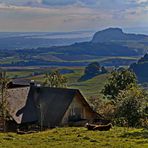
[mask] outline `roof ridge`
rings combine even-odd
[[[12,88],[8,88],[8,90],[14,90],[26,88],[30,88],[30,86],[24,86],[22,87],[18,87]]]
[[[79,91],[79,89],[67,88],[54,87],[42,86],[39,87],[42,88],[56,89],[55,90],[57,89],[62,90],[68,90]],[[30,86],[32,87],[36,87],[37,88],[39,86]]]

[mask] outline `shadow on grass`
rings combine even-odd
[[[147,139],[148,137],[148,130],[143,130],[141,131],[140,131],[136,132],[138,131],[134,132],[127,132],[122,135],[121,136],[121,137],[126,138],[143,138]]]

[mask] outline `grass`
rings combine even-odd
[[[103,88],[107,80],[108,74],[102,74],[104,75],[100,75],[93,78],[89,80],[81,82],[72,83],[68,86],[70,86],[70,88],[74,88],[78,89],[83,93],[86,98],[94,96],[101,96],[101,91]]]
[[[105,132],[93,131],[89,131],[86,129],[82,127],[83,128],[73,127],[66,127],[64,128],[57,128],[49,130],[42,132],[25,135],[18,135],[14,133],[0,133],[0,148],[18,148],[35,148],[51,148],[49,147],[58,148],[84,148],[82,147],[89,148],[143,148],[147,148],[148,146],[148,130],[130,128],[114,127],[109,131]],[[79,89],[83,93],[86,98],[88,98],[91,96],[100,96],[100,92],[105,84],[107,80],[108,74],[106,74],[100,75],[89,80],[82,82],[78,82],[77,80],[82,76],[84,69],[79,67],[73,69],[74,73],[67,74],[65,75],[68,79],[69,80],[68,87],[70,88],[74,88]],[[26,74],[30,75],[31,72],[32,74],[32,70],[23,70],[25,71],[13,72],[9,72],[9,75],[22,75]],[[40,75],[32,77],[27,77],[28,79],[32,79],[43,82],[43,76],[45,75]]]
[[[104,86],[107,81],[107,78],[109,74],[105,74],[99,75],[89,80],[81,82],[78,82],[78,79],[82,76],[84,72],[84,68],[78,67],[76,68],[71,69],[74,70],[74,73],[66,74],[65,75],[68,79],[68,88],[79,89],[83,94],[86,98],[88,98],[94,96],[101,96],[102,98],[101,93],[100,93]],[[36,81],[43,82],[44,80],[44,75],[37,75],[39,76],[29,77],[29,79],[34,79]]]
[[[105,74],[99,75],[89,80],[81,82],[78,82],[78,79],[83,75],[84,71],[84,67],[76,67],[70,68],[66,67],[66,69],[69,69],[74,71],[74,73],[65,74],[65,75],[68,79],[68,88],[79,89],[83,94],[86,98],[92,97],[95,96],[100,96],[102,97],[101,93],[100,93],[105,84],[107,80],[108,74]],[[52,68],[40,69],[34,68],[36,69],[26,69],[28,68],[20,70],[14,70],[16,69],[7,72],[8,77],[11,78],[23,78],[27,79],[34,80],[39,83],[45,82],[44,81],[45,72],[46,73],[53,69]],[[39,74],[35,76],[32,76],[34,72],[38,72]],[[53,68],[54,70],[56,69],[54,68]]]
[[[148,146],[148,130],[139,129],[135,129],[129,128],[130,129],[125,128],[115,127],[109,131],[104,132],[94,131],[89,131],[86,129],[82,127],[83,128],[73,127],[68,127],[66,128],[56,128],[54,129],[32,134],[24,135],[18,135],[14,133],[9,133],[3,134],[5,133],[0,133],[0,147],[7,148],[27,148],[25,147],[31,148],[35,148],[33,147],[40,148],[51,148],[49,147],[58,148],[84,148],[82,147],[89,148],[104,148],[102,147],[109,148],[147,148]]]
[[[13,57],[5,57],[0,59],[0,63],[3,64],[10,64],[14,62],[20,62],[22,60],[18,57],[11,56]]]
[[[139,57],[132,56],[134,57],[120,56],[91,56],[90,60],[88,57],[91,55],[83,55],[85,58],[80,59],[78,56],[78,58],[74,58],[74,59],[70,56],[72,55],[67,55],[68,59],[65,58],[65,59],[59,57],[56,55],[62,54],[64,53],[49,52],[47,53],[41,53],[38,55],[31,56],[31,59],[27,60],[29,59],[24,58],[24,59],[18,56],[13,56],[13,55],[10,57],[6,57],[8,56],[1,58],[0,59],[0,64],[10,64],[14,63],[13,64],[19,62],[28,62],[32,60],[46,61],[49,62],[68,62],[79,63],[83,62],[82,63],[86,62],[90,63],[91,62],[102,62],[100,63],[109,61],[111,62],[113,60],[128,60],[130,61],[137,60]],[[10,65],[12,66],[14,65]]]
[[[84,71],[84,69],[82,68],[80,69],[75,70],[75,73],[67,74],[66,76],[68,79],[69,80],[68,87],[76,89],[79,89],[83,94],[86,98],[88,98],[94,96],[101,96],[101,93],[100,93],[104,86],[107,81],[107,79],[109,75],[110,74],[105,74],[99,75],[93,78],[86,81],[79,82],[78,79],[83,75]]]

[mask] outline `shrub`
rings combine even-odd
[[[144,92],[140,88],[136,87],[133,87],[128,90],[121,91],[118,96],[117,99],[118,100],[116,106],[116,114],[117,118],[123,118],[128,122],[128,126],[133,127],[139,126],[140,124],[140,119],[143,118],[143,113],[145,106],[146,101],[145,98]]]

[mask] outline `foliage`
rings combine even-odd
[[[61,88],[66,87],[67,87],[67,83],[68,81],[66,77],[62,75],[57,71],[55,71],[49,74],[46,74],[45,77],[44,85],[46,86],[53,87],[60,87],[58,88],[63,87]]]
[[[100,109],[99,113],[102,115],[104,115],[102,116],[106,118],[105,119],[113,121],[115,117],[115,112],[116,108],[113,102],[111,101],[107,101],[109,102],[105,102]]]
[[[140,58],[137,63],[135,63],[131,64],[130,69],[134,71],[132,72],[136,72],[134,73],[136,74],[139,81],[140,82],[145,83],[143,82],[148,82],[148,54],[145,54],[143,58],[142,56],[141,60]]]
[[[145,57],[143,57],[140,59],[139,59],[138,63],[148,62],[148,53],[143,56]]]
[[[120,92],[117,97],[116,111],[116,116],[125,120],[126,123],[127,121],[128,126],[134,127],[140,125],[140,119],[143,118],[143,113],[146,106],[146,102],[145,95],[142,89],[137,87],[133,87],[128,90],[126,90],[120,91]]]
[[[110,76],[108,80],[108,83],[105,85],[103,91],[102,89],[102,93],[110,99],[112,99],[116,101],[116,98],[121,90],[129,89],[130,88],[134,85],[136,85],[137,80],[135,74],[128,70],[123,70],[121,71],[113,71]]]
[[[99,113],[99,109],[103,107],[102,106],[104,103],[105,102],[101,99],[100,98],[91,96],[88,100],[89,103],[93,109],[95,111]]]
[[[4,123],[4,132],[6,129],[5,122],[8,118],[9,114],[8,113],[8,109],[7,94],[7,86],[9,82],[9,80],[6,75],[6,72],[0,72],[0,100],[1,98],[0,105],[0,115],[2,118],[4,122],[3,125]]]
[[[99,66],[101,65],[97,62],[93,62],[91,63],[87,66],[86,67],[84,73],[84,75],[78,80],[80,81],[84,81],[92,78],[98,75],[107,73],[107,71],[105,67],[103,66]]]
[[[106,100],[96,97],[90,97],[89,100],[88,100],[94,110],[100,114],[106,119],[108,120],[112,120],[115,116],[115,106],[113,102],[111,101]]]

